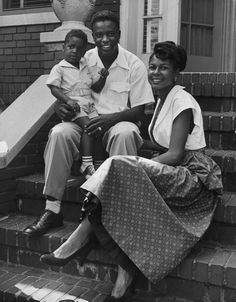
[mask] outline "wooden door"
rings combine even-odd
[[[222,71],[222,57],[223,25],[224,1],[220,0],[182,0],[181,11],[181,23],[180,44],[187,50],[188,60],[186,71]]]

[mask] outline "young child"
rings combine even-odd
[[[86,51],[87,45],[87,36],[82,30],[72,30],[65,36],[64,49],[64,59],[53,67],[50,73],[46,83],[51,90],[51,93],[60,101],[68,104],[73,107],[73,108],[77,115],[71,120],[79,125],[83,130],[83,133],[81,139],[82,162],[80,170],[84,175],[87,180],[95,171],[93,163],[92,148],[93,138],[84,131],[85,127],[90,120],[98,115],[91,96],[91,89],[98,93],[101,91],[105,84],[108,72],[105,68],[100,71],[100,78],[95,84],[93,81],[92,76],[88,68],[85,58],[83,57]]]

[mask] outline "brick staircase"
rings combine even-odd
[[[15,301],[50,301],[55,302],[67,298],[75,301],[102,302],[104,298],[111,288],[116,276],[116,268],[108,254],[100,248],[91,252],[84,266],[80,267],[75,259],[62,268],[48,267],[39,261],[39,256],[43,253],[52,251],[63,242],[76,227],[78,222],[82,198],[79,187],[84,180],[77,172],[76,163],[63,198],[63,214],[65,218],[65,223],[63,227],[52,230],[40,238],[30,240],[22,232],[25,226],[32,222],[44,206],[44,202],[41,197],[44,180],[43,171],[42,153],[47,139],[47,132],[57,120],[54,117],[47,122],[7,168],[0,170],[0,210],[2,214],[0,222],[0,301],[6,302]],[[204,126],[207,143],[207,153],[219,164],[223,173],[224,195],[216,210],[212,224],[202,239],[193,249],[185,260],[168,276],[156,285],[150,284],[141,274],[137,280],[135,297],[128,301],[205,302],[236,302],[236,153],[236,112],[235,89],[236,73],[184,73],[180,79],[180,83],[196,97],[203,111]],[[147,155],[144,150],[142,154]]]

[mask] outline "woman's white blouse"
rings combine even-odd
[[[183,111],[187,109],[192,109],[193,115],[194,127],[192,131],[188,136],[185,147],[186,150],[194,150],[206,147],[204,132],[202,115],[201,110],[199,105],[192,95],[185,91],[183,87],[179,85],[175,85],[169,93],[159,113],[158,106],[161,100],[158,100],[151,122],[149,126],[149,133],[151,140],[168,149],[169,148],[172,128],[172,125],[176,117]]]

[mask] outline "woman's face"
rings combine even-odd
[[[164,90],[169,88],[175,84],[176,78],[178,72],[174,67],[170,60],[162,60],[158,58],[155,56],[153,56],[149,63],[148,72],[148,78],[151,85],[154,89],[159,91]]]

